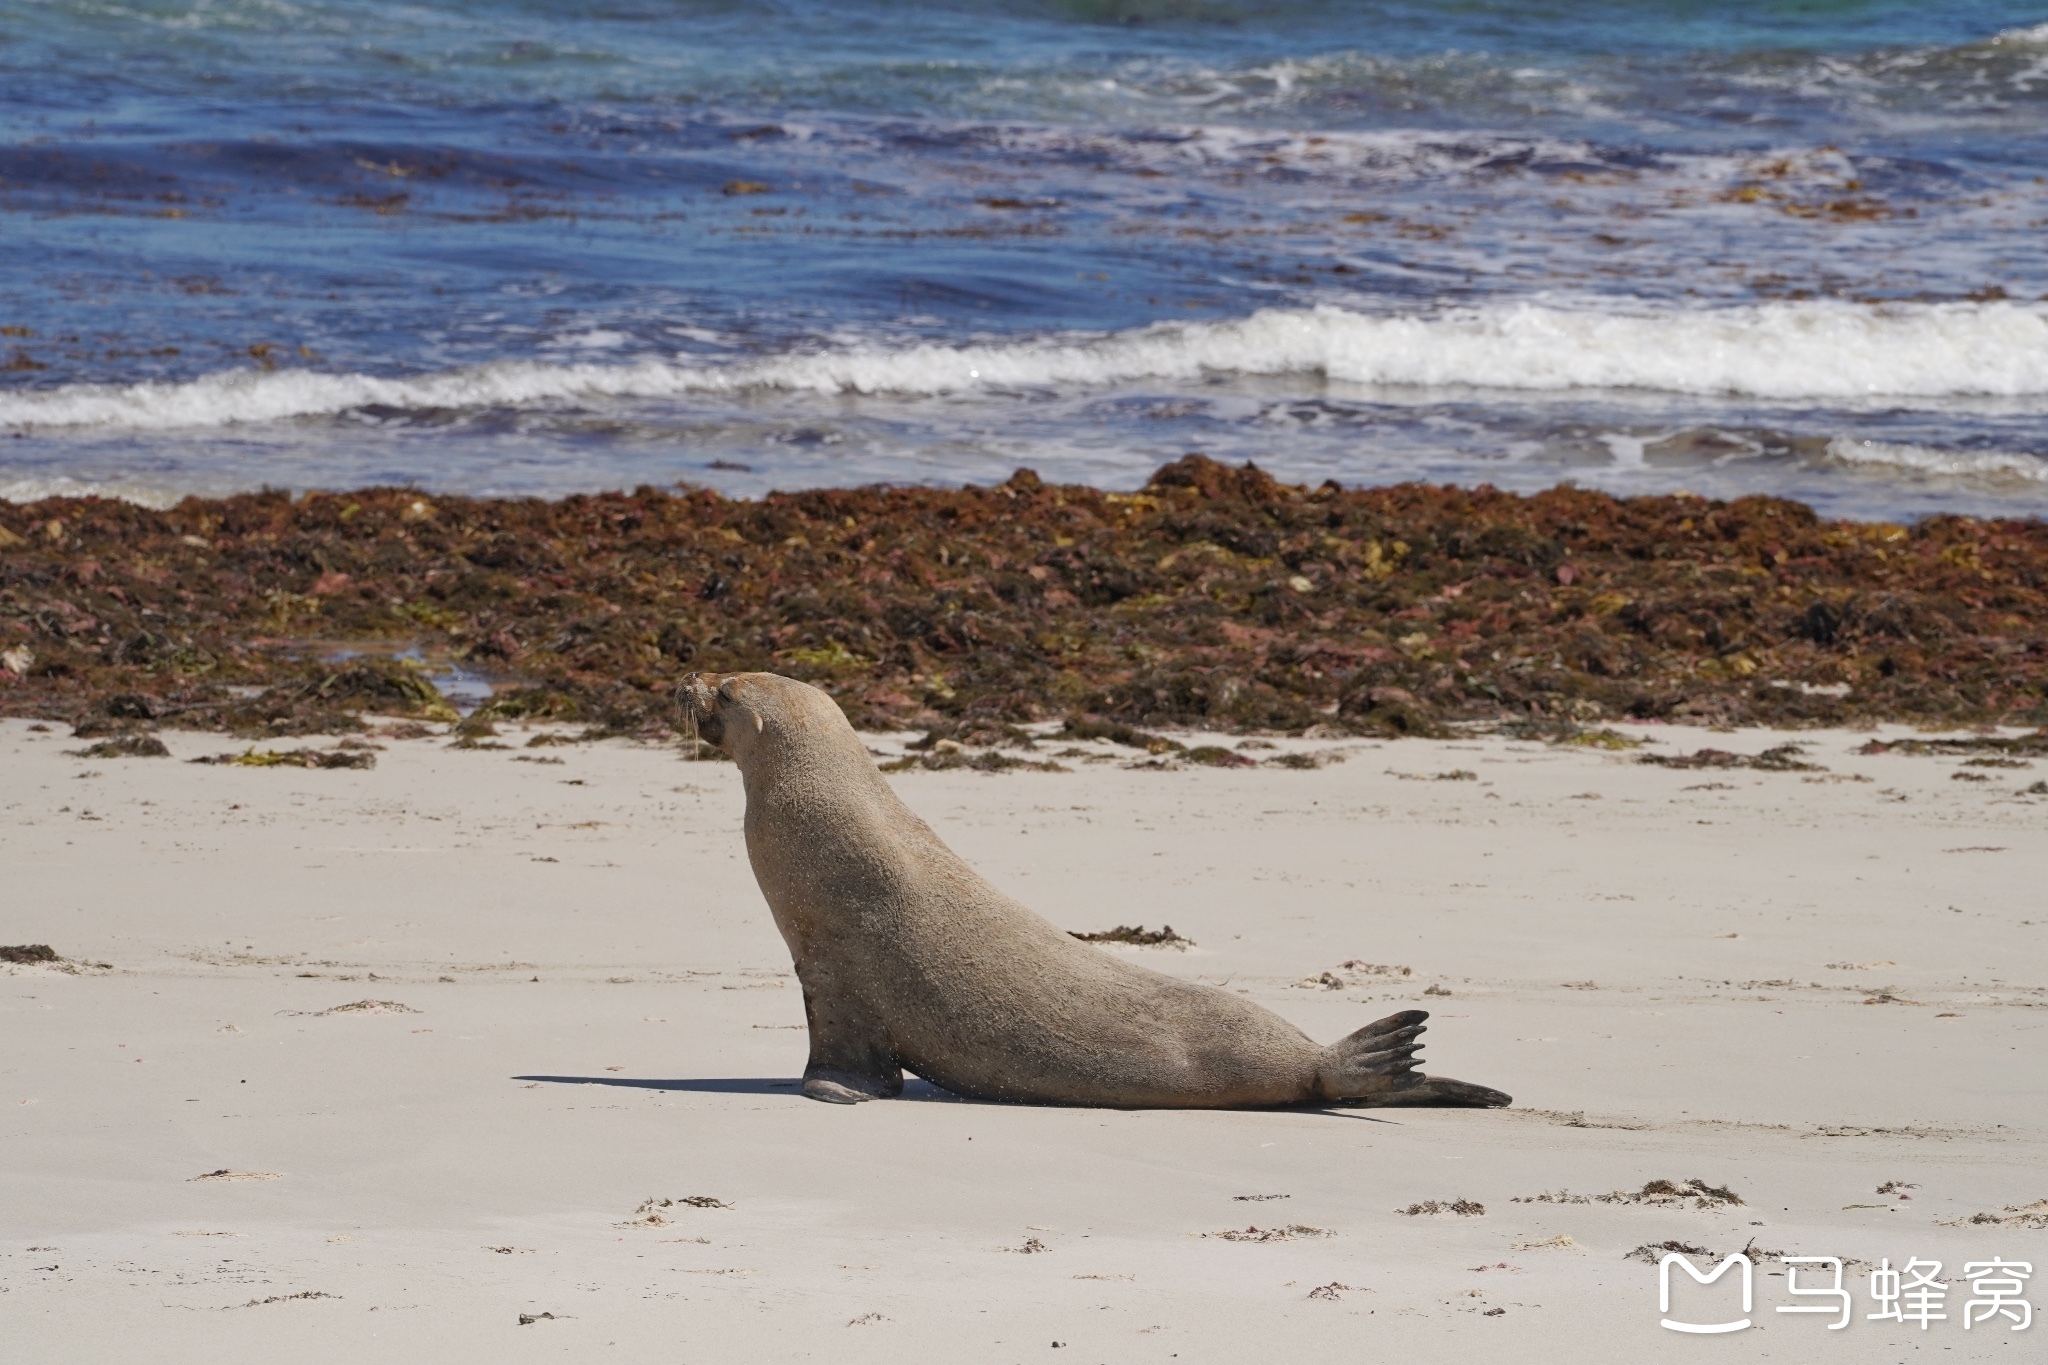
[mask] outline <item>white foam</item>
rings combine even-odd
[[[2021,46],[2048,46],[2048,21],[2037,25],[2002,30],[1988,41],[1994,45]]]
[[[177,489],[130,480],[82,480],[64,476],[44,478],[19,478],[9,481],[0,481],[0,501],[19,505],[51,498],[98,497],[124,501],[162,511],[174,506],[193,490]]]
[[[1281,170],[1395,184],[1465,175],[1500,165],[1536,163],[1600,163],[1605,155],[1597,145],[1583,140],[1477,129],[1456,132],[1404,130],[1290,130],[1229,123],[1158,125],[1141,136],[1101,129],[1031,124],[994,125],[961,123],[943,126],[960,138],[971,137],[1014,155],[1048,159],[1080,155],[1105,160],[1116,167],[1164,171],[1177,176],[1206,172],[1229,174]],[[1672,164],[1682,164],[1701,158],[1679,157]]]
[[[2000,482],[2048,483],[2048,459],[2022,453],[1949,451],[1910,444],[1838,437],[1830,441],[1825,451],[1830,458],[1846,464],[1904,470],[1931,476]]]
[[[1333,308],[1263,311],[1230,323],[1158,325],[1117,334],[973,345],[850,346],[814,354],[689,364],[659,358],[613,364],[512,362],[399,378],[301,371],[217,373],[184,383],[80,384],[0,393],[0,427],[165,430],[317,417],[375,405],[401,409],[477,409],[608,397],[655,398],[773,389],[838,394],[940,395],[987,390],[1058,390],[1134,381],[1195,381],[1211,375],[1313,375],[1360,385],[1541,391],[1626,389],[1781,400],[1945,400],[1964,397],[2048,398],[2048,311],[2011,302],[1875,307],[1817,301],[1693,311],[1606,312],[1530,304],[1422,315],[1373,316]]]

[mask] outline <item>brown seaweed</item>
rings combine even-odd
[[[1801,755],[1805,746],[1797,743],[1788,743],[1774,747],[1756,755],[1747,755],[1711,748],[1703,748],[1689,755],[1670,755],[1648,754],[1639,755],[1636,761],[1642,764],[1684,769],[1717,768],[1721,769],[1744,768],[1763,771],[1800,772],[1826,771],[1822,766],[1803,761]]]
[[[863,728],[1013,726],[1069,718],[1153,737],[1159,727],[1349,735],[1439,734],[1458,722],[1590,725],[1623,719],[1798,726],[1900,720],[1931,726],[2048,725],[2048,527],[2038,520],[1932,517],[1911,526],[1833,521],[1780,498],[1622,497],[1569,487],[1525,497],[1483,487],[1307,488],[1193,455],[1163,468],[1137,493],[1048,485],[1027,470],[994,487],[818,489],[739,502],[697,488],[536,499],[429,498],[405,488],[188,499],[167,511],[91,497],[0,506],[0,714],[67,720],[87,736],[177,725],[265,738],[359,728],[364,713],[449,721],[457,717],[422,669],[387,656],[409,648],[499,680],[486,719],[576,723],[589,735],[666,733],[676,682],[691,669],[775,670],[827,688]]]
[[[1170,946],[1184,949],[1194,942],[1177,933],[1169,924],[1156,931],[1149,931],[1140,926],[1119,925],[1110,930],[1089,932],[1069,931],[1070,936],[1085,942],[1114,943],[1142,946]]]

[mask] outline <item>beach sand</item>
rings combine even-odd
[[[1563,1360],[2016,1358],[2046,1330],[1960,1322],[1965,1260],[2048,1260],[2044,1220],[2006,1212],[2048,1197],[2048,803],[2022,791],[2048,773],[1856,750],[1870,735],[1623,727],[1657,753],[1759,752],[1794,738],[1821,772],[1646,767],[1632,754],[1507,740],[1283,742],[1279,751],[1336,750],[1345,760],[1317,768],[1144,770],[1069,757],[1067,773],[903,772],[904,798],[990,878],[1069,930],[1171,924],[1192,948],[1102,948],[1247,994],[1326,1041],[1398,1008],[1431,1009],[1427,1069],[1511,1091],[1509,1111],[1123,1112],[969,1104],[915,1081],[902,1101],[836,1108],[795,1093],[806,1050],[800,995],[743,853],[737,770],[631,742],[457,752],[442,738],[386,741],[371,772],[70,757],[79,740],[0,722],[0,943],[50,943],[65,964],[0,966],[0,1326],[9,1360],[211,1362],[623,1360]],[[1850,1266],[1855,1322],[1788,1315],[1782,1263],[1759,1264],[1752,1329],[1706,1344],[1659,1329],[1656,1266],[1630,1251],[1669,1240],[1705,1249],[1944,1261],[1949,1316],[1926,1330],[1871,1320],[1863,1267]],[[1742,1199],[1557,1202],[1693,1178]],[[219,736],[166,733],[175,760],[241,749]],[[1724,1317],[1723,1284],[1679,1294],[1673,1312]],[[1400,1211],[1468,1200],[1484,1213]]]

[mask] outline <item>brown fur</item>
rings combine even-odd
[[[899,800],[830,696],[805,684],[770,674],[692,675],[679,694],[700,734],[736,759],[745,780],[748,855],[803,986],[811,1043],[805,1093],[844,1103],[900,1093],[905,1068],[961,1095],[1008,1101],[1126,1107],[1251,1107],[1296,1103],[1505,1105],[1505,1094],[1414,1071],[1423,1011],[1393,1015],[1325,1048],[1266,1009],[1231,993],[1158,974],[1074,939],[980,878]]]

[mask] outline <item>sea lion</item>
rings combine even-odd
[[[745,836],[751,863],[802,985],[811,1042],[802,1090],[813,1099],[847,1104],[901,1093],[905,1068],[956,1094],[986,1100],[1107,1107],[1257,1107],[1295,1104],[1505,1106],[1509,1095],[1416,1071],[1425,1011],[1395,1013],[1325,1048],[1276,1015],[1238,995],[1153,972],[1078,941],[980,878],[900,801],[835,702],[819,689],[773,673],[699,674],[684,679],[678,698],[699,737],[722,748],[740,767],[746,793]]]

